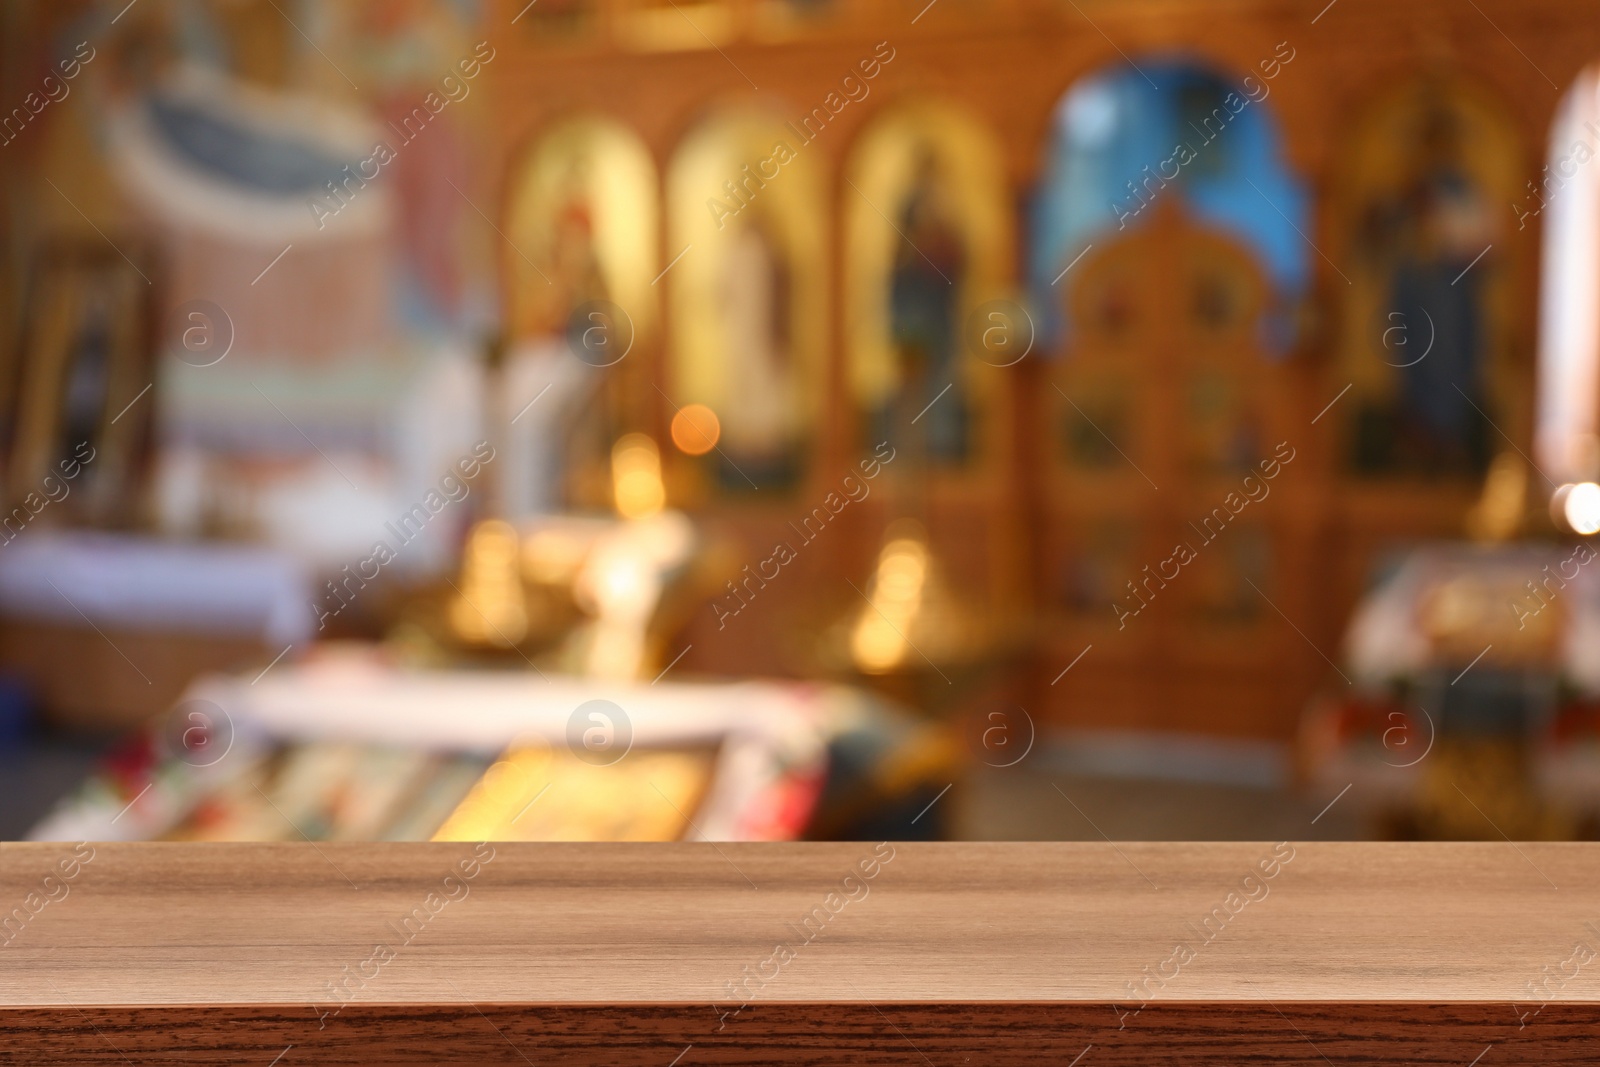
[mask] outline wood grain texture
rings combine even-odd
[[[1109,1063],[1458,1063],[1482,1062],[1600,1063],[1600,846],[1581,844],[1277,845],[1276,874],[1263,875],[1273,844],[1022,844],[607,845],[497,844],[470,879],[460,869],[474,845],[97,845],[68,882],[61,871],[72,845],[0,844],[0,1064],[93,1063],[327,1063],[482,1063],[657,1064],[896,1063],[938,1064]]]

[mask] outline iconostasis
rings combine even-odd
[[[966,643],[1021,653],[1010,698],[1055,724],[1286,737],[1306,699],[1331,681],[1349,609],[1384,554],[1421,539],[1461,537],[1495,457],[1530,451],[1538,229],[1517,226],[1516,201],[1537,170],[1559,97],[1594,50],[1563,31],[1558,3],[1391,6],[1348,0],[1321,14],[1246,3],[1221,20],[1202,9],[1044,3],[542,2],[534,9],[506,0],[489,17],[516,26],[493,73],[502,168],[503,277],[514,345],[544,338],[579,346],[594,323],[613,330],[594,359],[589,408],[561,437],[560,502],[590,504],[610,440],[643,431],[660,444],[667,497],[721,539],[726,589],[684,627],[685,669],[802,675],[828,669],[829,627],[877,601],[890,545],[917,543],[950,614],[978,621]],[[899,669],[952,673],[911,635]]]

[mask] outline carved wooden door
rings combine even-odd
[[[1039,398],[1037,559],[1047,630],[1042,668],[1046,705],[1057,723],[1096,728],[1143,728],[1288,735],[1305,696],[1307,657],[1318,655],[1295,635],[1292,619],[1306,608],[1314,533],[1301,505],[1313,488],[1305,449],[1307,429],[1282,364],[1267,354],[1271,292],[1252,254],[1229,236],[1192,223],[1177,204],[1167,203],[1138,231],[1096,245],[1062,282],[1065,335]]]

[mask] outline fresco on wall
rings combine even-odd
[[[1503,206],[1516,202],[1522,163],[1519,140],[1508,118],[1483,94],[1446,80],[1422,80],[1377,100],[1357,121],[1342,153],[1331,206],[1341,242],[1331,254],[1346,265],[1337,354],[1340,381],[1355,383],[1345,411],[1345,466],[1358,477],[1440,476],[1477,480],[1500,445],[1495,422],[1514,434],[1508,419],[1519,407],[1507,373],[1511,274],[1496,247],[1510,217]]]
[[[582,117],[566,120],[537,138],[519,166],[513,167],[505,241],[498,252],[507,272],[509,331],[516,338],[560,336],[581,325],[571,321],[575,311],[589,302],[610,301],[626,309],[636,331],[648,334],[655,327],[650,283],[658,269],[652,240],[639,236],[653,234],[657,225],[656,170],[647,150],[632,132],[610,120]]]
[[[862,416],[861,437],[872,442],[888,441],[918,469],[960,471],[995,452],[983,436],[996,430],[987,420],[1000,381],[974,357],[968,321],[988,302],[1005,296],[1012,237],[1004,177],[991,134],[959,108],[930,101],[903,105],[877,119],[863,135],[848,164],[843,206],[847,244],[846,289],[850,384]]]
[[[761,488],[790,489],[799,483],[821,418],[825,368],[824,237],[819,161],[782,121],[764,112],[737,110],[716,113],[687,134],[674,155],[667,181],[670,259],[681,256],[667,276],[672,313],[670,408],[699,403],[711,409],[721,426],[720,440],[699,459],[717,492],[739,495]]]

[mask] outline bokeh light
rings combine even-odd
[[[1575,532],[1587,536],[1600,532],[1600,486],[1592,482],[1585,482],[1573,485],[1566,494],[1563,509],[1564,516],[1567,522]]]
[[[692,456],[704,455],[715,447],[721,435],[720,421],[713,410],[703,404],[689,404],[680,409],[672,420],[670,429],[673,442],[680,451]]]
[[[665,489],[662,482],[659,450],[654,440],[643,434],[627,434],[618,440],[612,451],[612,465],[616,508],[623,517],[631,519],[642,518],[660,511],[665,506]]]

